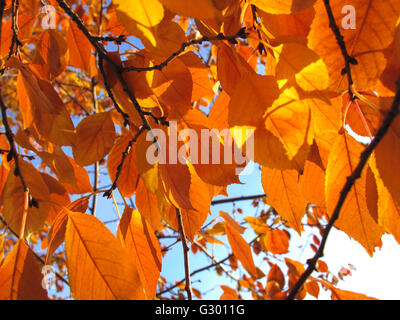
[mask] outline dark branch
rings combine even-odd
[[[117,187],[117,183],[122,171],[123,166],[126,158],[128,156],[132,149],[133,144],[135,143],[141,134],[146,130],[143,126],[129,142],[125,150],[122,154],[122,158],[117,168],[117,171],[116,176],[110,189],[103,194],[104,197],[110,198],[112,193]]]
[[[28,190],[27,186],[21,172],[19,162],[19,156],[16,150],[16,149],[14,141],[14,136],[8,122],[7,115],[7,111],[6,113],[7,108],[4,103],[2,98],[0,95],[0,105],[2,117],[2,122],[5,128],[5,131],[8,142],[10,146],[10,148],[9,152],[7,156],[7,161],[12,161],[10,160],[14,159],[15,165],[14,175],[19,177],[23,187],[24,192],[27,192]]]
[[[123,68],[123,72],[135,71],[140,72],[156,70],[161,70],[169,64],[172,60],[185,51],[187,47],[197,44],[201,44],[205,42],[218,41],[226,40],[231,43],[236,44],[238,38],[245,39],[249,35],[245,32],[245,28],[241,28],[235,35],[231,36],[226,36],[221,33],[216,36],[212,37],[207,37],[205,36],[199,39],[194,39],[184,43],[181,46],[177,51],[173,53],[165,60],[161,63],[157,65],[150,67],[144,67],[140,68],[131,66],[129,67]]]
[[[180,209],[176,208],[176,214],[178,225],[179,232],[182,243],[184,259],[185,271],[185,288],[187,293],[188,299],[189,300],[193,300],[191,285],[190,273],[189,260],[188,253],[189,255],[189,249],[185,233],[184,228],[182,217],[180,210]]]
[[[349,93],[352,100],[357,99],[352,90],[353,83],[354,84],[352,76],[351,65],[355,65],[358,63],[356,59],[350,56],[347,50],[343,35],[342,35],[338,26],[335,20],[330,3],[330,0],[324,0],[325,7],[329,18],[330,27],[335,35],[338,44],[340,48],[345,61],[345,67],[342,72],[342,73],[347,75],[348,82],[349,86]]]
[[[252,200],[259,199],[267,196],[265,195],[267,194],[258,194],[260,195],[255,195],[239,197],[224,199],[219,200],[215,200],[211,202],[211,205],[217,205],[221,204],[230,203],[241,201]]]

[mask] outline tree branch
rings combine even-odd
[[[139,130],[133,138],[129,142],[125,150],[122,154],[122,157],[121,161],[118,166],[116,176],[109,190],[108,190],[103,194],[103,198],[104,197],[110,198],[112,193],[117,187],[117,183],[121,174],[123,166],[124,163],[127,156],[128,156],[132,149],[133,144],[135,143],[141,134],[145,131],[145,127],[143,127],[139,129]]]
[[[9,161],[11,161],[11,159],[14,159],[15,165],[14,175],[18,176],[19,177],[23,187],[24,192],[27,192],[28,190],[27,186],[21,172],[19,162],[19,156],[16,150],[15,144],[14,141],[14,136],[8,122],[6,110],[7,110],[7,108],[4,103],[0,94],[0,105],[2,117],[2,121],[5,128],[5,132],[8,142],[10,146],[10,150],[8,154],[7,159]]]
[[[185,270],[185,288],[187,293],[188,299],[188,300],[192,300],[193,299],[192,295],[191,282],[190,275],[189,258],[188,256],[189,250],[183,224],[182,217],[180,210],[176,207],[176,213],[178,225],[179,232],[182,243],[184,260]]]
[[[242,201],[259,199],[267,196],[265,195],[267,194],[258,194],[260,195],[255,195],[239,197],[224,199],[219,200],[215,200],[211,202],[211,205],[217,205],[222,204],[235,202]]]
[[[344,203],[355,182],[360,176],[371,155],[376,148],[385,136],[396,117],[400,112],[400,77],[397,82],[398,89],[392,106],[389,112],[386,116],[374,139],[362,153],[360,157],[360,160],[357,166],[353,172],[347,179],[347,181],[340,193],[340,197],[328,224],[324,230],[320,245],[317,251],[312,259],[308,260],[308,267],[293,287],[287,298],[289,300],[295,299],[298,293],[308,278],[314,270],[319,259],[323,256],[323,252],[330,232],[339,216]]]
[[[172,60],[185,51],[187,47],[197,44],[201,44],[205,42],[218,41],[226,40],[231,43],[237,43],[235,40],[239,38],[244,39],[249,35],[245,32],[245,28],[241,28],[235,35],[230,36],[226,36],[221,33],[213,37],[209,37],[205,36],[199,39],[194,39],[187,42],[182,43],[181,47],[177,51],[173,53],[165,60],[161,63],[157,65],[150,67],[145,67],[139,68],[134,66],[123,68],[122,71],[125,72],[133,71],[140,72],[156,70],[161,70],[169,64]]]
[[[92,204],[91,212],[94,217],[96,212],[97,198],[97,194],[99,178],[99,161],[95,161],[97,162],[94,165],[94,184],[93,189],[94,193],[93,197]],[[93,107],[95,111],[96,114],[98,110],[97,105],[96,86],[96,82],[94,76],[91,81],[91,88]]]
[[[231,278],[236,281],[240,281],[238,280],[240,279],[235,276],[221,264],[221,262],[216,259],[204,246],[197,241],[194,241],[193,244],[195,245],[209,257],[213,262],[218,264],[221,268],[223,272],[224,272]]]
[[[355,65],[358,64],[357,60],[353,57],[350,56],[347,50],[343,35],[342,35],[338,26],[335,20],[330,3],[330,0],[324,0],[325,7],[329,18],[330,27],[335,35],[338,44],[340,48],[345,61],[345,67],[342,72],[342,74],[346,74],[347,76],[349,87],[349,93],[352,100],[357,99],[352,90],[353,83],[354,84],[352,76],[351,65]]]

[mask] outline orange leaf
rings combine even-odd
[[[196,174],[193,170],[193,168],[190,168],[191,178],[191,182],[189,190],[189,199],[194,209],[182,209],[181,212],[184,229],[187,237],[192,241],[193,241],[195,235],[200,229],[206,220],[210,211],[210,208],[212,195],[210,186],[203,182]],[[177,231],[178,227],[175,207],[171,206],[171,208],[165,212],[164,217],[169,224]]]
[[[399,205],[400,203],[400,174],[399,170],[394,170],[394,168],[399,168],[400,164],[400,120],[398,117],[390,128],[386,135],[376,149],[375,153],[376,155],[376,162],[377,168],[382,179],[385,185]]]
[[[251,0],[250,2],[255,5],[262,10],[269,13],[276,14],[288,14],[297,12],[305,9],[313,5],[316,0],[289,0],[285,1],[279,0],[271,0],[267,1],[263,0]]]
[[[228,239],[233,253],[237,259],[241,262],[243,266],[253,277],[257,277],[258,272],[253,260],[251,249],[249,245],[246,241],[234,227],[232,227],[228,220],[225,220],[225,228]]]
[[[76,136],[75,143],[73,147],[74,160],[81,166],[86,166],[94,163],[104,158],[112,148],[115,138],[115,129],[110,112],[104,112],[98,113],[89,116],[80,122],[76,129]]]
[[[377,300],[376,298],[372,298],[365,295],[349,291],[342,290],[335,287],[330,283],[328,281],[317,279],[314,280],[317,281],[330,290],[332,294],[332,300]]]
[[[159,0],[163,5],[170,10],[178,14],[183,16],[202,19],[219,17],[220,14],[216,8],[211,0],[201,0],[197,1],[193,0]]]
[[[335,224],[336,227],[343,231],[363,245],[369,255],[372,255],[376,246],[381,246],[381,237],[383,233],[382,229],[372,218],[368,210],[365,193],[366,181],[366,170],[364,170],[361,178],[356,181],[343,205],[339,218]],[[360,155],[363,150],[362,146],[346,133],[338,136],[334,145],[332,146],[326,171],[326,202],[328,215],[332,214],[340,197],[340,193],[347,180],[347,177],[351,175],[359,161]]]
[[[123,215],[118,227],[118,232],[121,236],[124,244],[133,260],[138,270],[140,278],[148,298],[152,298],[155,297],[157,285],[161,270],[161,250],[157,239],[154,234],[154,232],[146,220],[141,216],[139,212],[126,206]]]
[[[50,208],[50,197],[49,190],[41,175],[32,164],[19,159],[19,166],[26,185],[29,189],[30,196],[36,201],[38,207],[32,206],[28,209],[25,231],[26,236],[42,228],[47,218]],[[9,227],[16,232],[20,231],[24,210],[24,190],[19,176],[15,176],[14,174],[9,174],[4,188],[3,201],[4,209],[3,213],[4,217],[7,222]],[[10,170],[14,173],[15,167],[14,163]]]
[[[37,260],[29,247],[25,243],[23,240],[19,240],[15,245],[11,252],[8,254],[0,268],[0,300],[48,300],[47,293],[42,287],[42,277]]]
[[[284,230],[281,230],[277,229],[275,230],[271,230],[267,232],[263,238],[265,247],[267,251],[268,251],[275,255],[276,254],[284,254],[289,252],[289,244],[290,236],[288,232]]]
[[[65,239],[65,249],[68,271],[68,276],[73,297],[78,300],[110,300],[119,299],[123,300],[140,299],[144,299],[145,296],[138,272],[127,252],[107,227],[96,218],[92,216],[79,213],[69,213]]]
[[[237,126],[256,126],[268,108],[272,106],[274,102],[279,96],[279,90],[275,78],[271,76],[264,76],[252,73],[243,74],[236,86],[235,90],[231,96],[231,100],[229,106],[229,121],[230,127]]]
[[[67,39],[69,50],[69,64],[84,71],[88,71],[90,63],[90,60],[92,49],[91,43],[89,41],[79,28],[77,27],[75,23],[70,23],[69,28],[67,34]]]
[[[157,196],[147,189],[143,181],[140,180],[137,187],[135,197],[135,203],[140,214],[148,221],[150,225],[153,230],[157,230],[160,226],[161,220],[161,216],[160,211],[158,205],[158,200]]]
[[[306,201],[302,195],[298,181],[299,176],[297,171],[293,170],[279,170],[263,167],[262,172],[262,184],[267,196],[268,201],[277,211],[282,218],[287,221],[290,226],[300,234],[303,229],[301,222],[301,220],[305,213]]]

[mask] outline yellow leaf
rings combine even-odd
[[[139,275],[147,296],[147,298],[151,299],[155,297],[159,277],[161,270],[161,250],[157,239],[154,234],[154,232],[146,220],[141,216],[139,212],[126,206],[123,215],[118,227],[118,232],[121,236],[124,244],[133,260],[134,263],[138,270]]]
[[[227,213],[223,211],[220,211],[219,214],[225,221],[225,226],[227,223],[240,234],[243,234],[246,229],[247,228],[243,227],[237,222]]]
[[[42,277],[37,260],[29,247],[25,243],[23,240],[19,240],[8,254],[0,268],[0,300],[48,300],[47,293],[42,287]]]
[[[234,149],[233,139],[228,130],[218,132],[211,127],[208,127],[208,119],[200,110],[194,109],[190,109],[183,117],[183,121],[191,130],[195,130],[196,136],[189,135],[190,140],[187,146],[190,152],[190,160],[194,167],[197,173],[203,181],[209,184],[217,186],[225,186],[234,183],[240,183],[238,176],[240,172],[239,167],[236,163],[236,155]],[[180,132],[181,136],[185,139],[187,138],[184,133]],[[232,156],[230,159],[228,155]]]
[[[79,123],[76,129],[76,137],[73,149],[74,158],[77,164],[81,166],[86,166],[95,163],[95,162],[103,159],[109,152],[114,144],[115,136],[115,129],[110,112],[103,112],[101,113],[94,114],[87,117]]]
[[[118,19],[128,32],[135,36],[147,39],[154,47],[156,44],[156,40],[154,36],[156,33],[154,27],[160,23],[164,16],[164,9],[161,3],[157,0],[135,0],[131,1],[117,0],[112,1],[116,7],[116,11]]]
[[[249,216],[244,219],[244,220],[249,223],[249,224],[253,229],[256,233],[261,234],[268,232],[270,230],[269,226],[265,224],[262,220],[256,217]]]
[[[60,207],[68,205],[70,202],[70,198],[66,189],[62,186],[60,182],[51,176],[45,173],[41,172],[41,175],[48,188],[50,195],[50,200],[52,203],[49,213],[45,222],[49,225],[53,225],[52,224],[57,215],[60,210]]]
[[[69,163],[72,168],[72,172],[74,176],[75,185],[67,183],[63,183],[63,185],[67,190],[70,194],[82,194],[90,192],[93,192],[88,173],[85,168],[82,167],[77,165],[73,158],[66,156]],[[62,170],[64,169],[60,168],[58,169]]]
[[[306,143],[311,145],[312,139],[310,127],[311,117],[309,105],[307,100],[298,100],[297,92],[293,89],[288,89],[283,91],[280,96],[267,111],[265,123],[266,128],[278,138],[279,138],[286,150],[289,159],[292,160],[304,144]]]
[[[327,88],[329,83],[328,69],[326,68],[325,64],[315,52],[311,50],[305,45],[294,43],[288,43],[275,48],[278,54],[278,62],[276,70],[276,74],[277,80],[286,80],[297,83],[300,87],[302,89],[306,91],[323,90]]]
[[[144,299],[145,295],[137,269],[133,263],[127,251],[122,247],[120,243],[106,226],[95,217],[79,213],[69,213],[65,239],[65,249],[68,271],[68,276],[72,294],[75,299],[80,300],[127,300]]]
[[[65,236],[66,228],[68,220],[68,214],[72,212],[78,212],[85,213],[88,207],[89,197],[84,197],[78,199],[64,207],[61,208],[53,222],[47,238],[48,242],[48,248],[46,256],[46,265],[50,263],[50,259],[51,259],[55,251],[65,240]]]

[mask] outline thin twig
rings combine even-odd
[[[184,228],[182,217],[180,210],[180,209],[176,208],[176,214],[178,225],[179,232],[182,243],[184,259],[185,271],[185,288],[187,293],[188,299],[189,300],[193,300],[191,285],[190,273],[189,260],[188,253],[189,255],[189,248],[188,246]]]
[[[337,203],[329,222],[324,230],[320,245],[317,251],[312,259],[308,260],[308,267],[293,287],[287,298],[289,300],[295,299],[298,293],[308,278],[314,270],[318,261],[323,255],[324,249],[330,232],[339,216],[344,203],[348,195],[355,183],[357,179],[361,177],[361,174],[371,155],[376,148],[385,136],[396,117],[400,112],[400,77],[397,82],[398,88],[393,104],[389,112],[386,116],[381,126],[377,132],[374,139],[361,154],[359,163],[351,175],[347,179],[347,181],[340,193],[340,197]]]
[[[132,149],[133,144],[135,143],[141,134],[145,131],[145,127],[141,127],[140,129],[135,135],[129,142],[126,148],[122,154],[121,162],[119,164],[117,168],[117,173],[112,185],[109,190],[104,193],[103,197],[105,197],[110,198],[112,193],[117,187],[117,183],[121,174],[124,163],[127,156],[128,156]]]
[[[205,36],[199,39],[194,39],[187,42],[184,42],[178,50],[170,55],[170,56],[161,63],[150,67],[140,67],[142,68],[132,66],[130,67],[123,68],[122,71],[125,72],[133,71],[140,72],[156,70],[161,70],[165,67],[174,59],[179,55],[185,51],[187,47],[197,44],[201,44],[205,42],[218,41],[226,40],[231,43],[237,43],[237,38],[246,39],[247,35],[245,28],[241,28],[235,35],[229,36],[224,35],[221,33],[213,37],[209,37]]]
[[[211,263],[211,264],[204,267],[198,269],[190,273],[190,277],[192,277],[197,274],[210,269],[217,266],[220,266],[228,260],[233,257],[233,254],[229,254],[228,256],[221,260],[220,261]],[[185,282],[185,278],[184,278],[168,288],[161,291],[157,293],[157,297],[159,297],[163,294],[167,293],[174,289],[180,285]],[[257,241],[261,235],[259,235],[255,238],[249,243],[250,245]]]
[[[238,278],[232,274],[229,270],[226,269],[224,265],[213,256],[202,244],[197,241],[194,241],[193,244],[195,245],[209,257],[213,262],[218,264],[221,268],[223,272],[224,272],[231,278],[236,281],[239,281],[239,278]]]
[[[259,194],[257,195],[245,196],[241,197],[229,198],[227,199],[215,200],[211,202],[211,205],[216,205],[229,203],[241,201],[252,200],[258,199],[266,197],[266,194]]]
[[[94,193],[92,202],[91,213],[94,217],[96,212],[97,198],[97,194],[99,179],[99,161],[95,161],[97,162],[94,165],[94,185],[93,187]],[[91,82],[92,94],[93,108],[95,111],[96,114],[98,110],[97,105],[96,86],[96,82],[94,77],[93,77]]]

